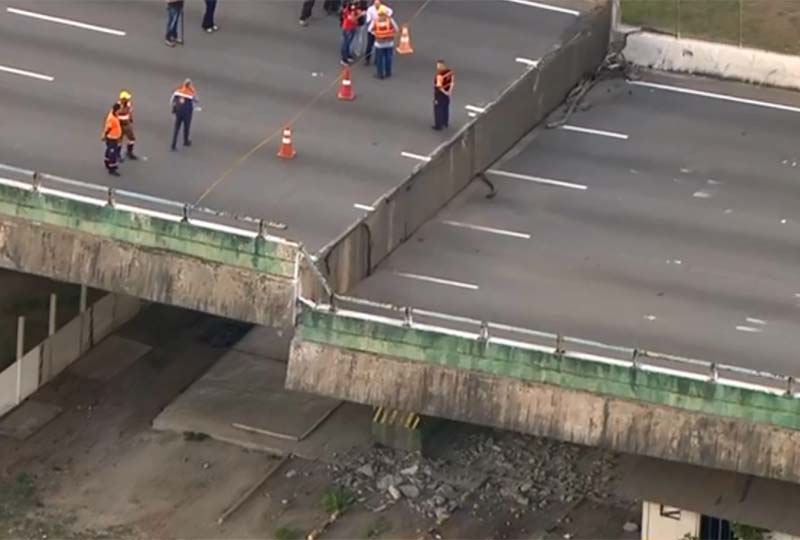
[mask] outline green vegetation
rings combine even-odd
[[[332,487],[326,491],[322,499],[322,505],[325,512],[329,514],[342,514],[355,502],[355,498],[353,494],[349,489],[342,487]]]
[[[302,534],[299,530],[283,526],[274,531],[274,536],[276,540],[298,540],[302,538]]]
[[[183,432],[183,437],[185,441],[194,442],[201,442],[206,440],[210,438],[210,437],[207,433],[190,431]]]
[[[740,540],[763,540],[765,534],[768,530],[739,523],[732,523],[732,530],[734,537]]]
[[[797,29],[800,24],[800,2],[794,0],[621,0],[623,22],[679,36],[744,46],[791,54],[800,54],[800,40],[797,35]]]
[[[364,538],[371,539],[378,538],[390,531],[392,527],[391,523],[383,516],[379,516],[370,526],[365,533]]]

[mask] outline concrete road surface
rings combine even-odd
[[[496,198],[487,202],[483,185],[473,184],[382,265],[382,269],[358,287],[357,295],[518,326],[796,376],[800,375],[800,146],[800,98],[799,94],[686,77],[649,76],[643,86],[615,80],[595,88],[564,129],[537,130],[496,167],[503,173],[489,174],[500,190]]]
[[[85,0],[4,0],[0,5],[0,162],[82,180],[101,183],[288,224],[287,236],[305,241],[313,250],[333,238],[363,212],[353,205],[368,204],[407,176],[415,164],[400,155],[411,147],[429,153],[450,135],[431,131],[432,83],[436,58],[444,58],[457,70],[457,88],[452,110],[454,131],[469,119],[465,105],[485,106],[528,67],[516,58],[536,59],[558,43],[560,34],[576,21],[572,9],[585,9],[589,2],[552,2],[555,7],[521,0],[444,0],[395,2],[398,23],[410,21],[414,55],[395,56],[394,77],[386,82],[373,79],[373,68],[356,65],[352,77],[357,98],[353,103],[336,100],[340,35],[337,18],[325,16],[320,3],[307,29],[297,25],[301,1],[221,0],[216,13],[220,31],[209,35],[200,30],[203,2],[186,2],[186,46],[170,49],[164,45],[165,2],[158,0],[93,1]],[[99,139],[105,114],[122,88],[133,92],[139,152],[148,160],[123,163],[120,180],[108,178],[102,166],[103,147]],[[203,109],[194,116],[193,146],[169,152],[172,124],[169,96],[185,76],[194,79]],[[297,159],[285,162],[276,158],[282,124],[292,120]],[[235,162],[262,142],[263,146],[235,168]]]

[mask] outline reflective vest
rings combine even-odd
[[[446,94],[449,94],[452,88],[454,78],[454,74],[451,69],[447,69],[443,71],[436,74],[434,82],[435,86],[435,89],[441,91]]]
[[[121,101],[116,102],[120,105],[117,116],[122,123],[128,123],[132,121],[132,103],[128,100],[125,104]]]
[[[384,42],[393,41],[395,33],[394,27],[391,21],[388,17],[381,19],[379,19],[375,22],[374,31],[375,40],[379,42]]]
[[[122,130],[121,123],[118,117],[111,110],[106,117],[104,134],[106,138],[114,140],[119,140],[122,136]]]
[[[183,86],[178,87],[173,94],[173,98],[178,98],[180,104],[186,101],[193,101],[195,97],[195,92],[193,87],[189,86],[185,86],[181,85]]]

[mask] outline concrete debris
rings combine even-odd
[[[293,469],[292,469],[286,472],[285,476],[288,479],[290,479],[297,475],[297,471]]]
[[[402,495],[399,489],[393,485],[389,485],[388,491],[391,496],[394,500],[398,500],[402,498]]]
[[[640,531],[639,530],[639,526],[637,523],[628,521],[630,522],[626,522],[623,526],[623,530],[626,532],[632,533]]]
[[[444,460],[377,447],[343,456],[336,464],[329,465],[335,483],[363,495],[365,509],[378,513],[394,503],[403,504],[419,515],[441,521],[448,518],[469,496],[470,504],[507,509],[512,505],[517,513],[534,512],[560,502],[570,502],[584,499],[600,501],[611,498],[615,458],[613,454],[598,450],[587,456],[584,450],[566,443],[506,432],[483,432],[463,435]]]
[[[370,464],[366,464],[361,467],[359,467],[356,471],[361,474],[369,478],[374,478],[374,473],[373,468]]]
[[[416,486],[412,484],[404,484],[399,486],[400,492],[406,497],[412,499],[416,499],[420,494],[420,489]]]

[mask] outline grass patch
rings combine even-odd
[[[355,501],[355,496],[349,489],[342,487],[332,487],[325,492],[322,499],[323,510],[329,514],[343,514]]]
[[[797,29],[800,22],[800,2],[795,0],[621,0],[623,22],[680,36],[762,49],[789,54],[800,54],[800,40],[797,35]]]
[[[211,437],[207,433],[201,432],[187,431],[183,431],[183,440],[191,442],[201,442],[206,440]]]
[[[392,524],[383,516],[379,516],[368,528],[365,533],[364,537],[368,539],[374,539],[379,537],[387,533],[392,529]]]
[[[287,527],[283,526],[274,531],[274,536],[276,540],[300,540],[302,537],[302,533],[297,529]]]

